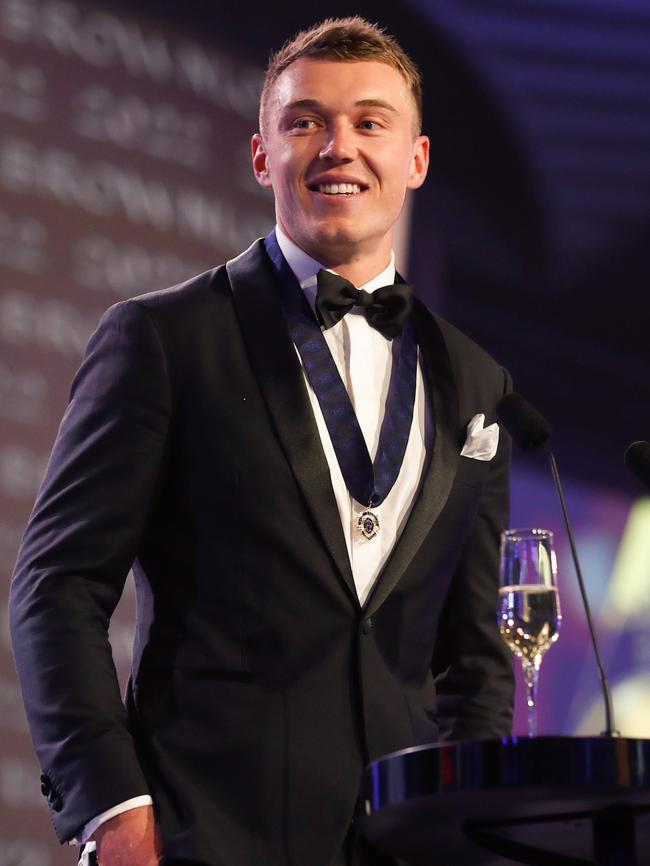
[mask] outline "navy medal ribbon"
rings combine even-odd
[[[417,343],[411,319],[406,321],[401,335],[394,338],[392,343],[393,361],[386,404],[375,461],[371,459],[348,393],[311,307],[301,287],[281,251],[273,230],[265,239],[266,249],[279,277],[280,300],[291,338],[299,352],[307,378],[317,397],[345,483],[352,497],[367,509],[358,518],[358,530],[369,540],[379,531],[379,520],[372,510],[383,502],[394,485],[402,465],[411,429],[415,397],[417,365]]]

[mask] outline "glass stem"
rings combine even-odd
[[[528,736],[533,737],[537,736],[537,705],[536,700],[537,696],[538,674],[538,668],[533,664],[523,665],[523,669],[525,680],[527,693],[526,697],[528,714]]]

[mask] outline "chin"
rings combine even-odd
[[[346,247],[363,242],[364,236],[359,231],[352,226],[331,225],[322,226],[312,234],[312,238],[316,243],[329,245],[333,247]]]

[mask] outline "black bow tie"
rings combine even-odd
[[[321,269],[317,275],[317,287],[316,306],[321,322],[327,330],[347,314],[353,306],[362,306],[368,323],[389,340],[400,334],[412,308],[412,288],[404,283],[384,286],[371,293],[358,289],[350,282],[344,278],[327,270]]]

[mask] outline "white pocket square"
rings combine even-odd
[[[466,441],[461,452],[461,456],[484,461],[488,461],[492,459],[496,453],[499,439],[499,428],[496,422],[484,428],[485,415],[481,413],[474,416],[468,424]]]

